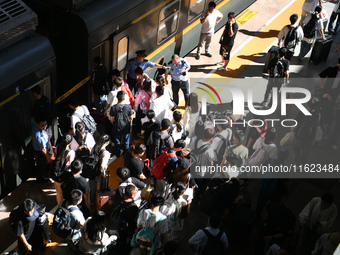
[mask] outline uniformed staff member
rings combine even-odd
[[[146,50],[140,50],[135,52],[137,55],[137,57],[128,60],[123,73],[124,80],[129,86],[131,91],[134,90],[133,94],[136,94],[137,90],[138,90],[136,77],[135,75],[135,71],[137,67],[142,67],[144,73],[148,67],[153,68],[153,67],[166,69],[167,67],[150,61],[145,59],[146,55]],[[126,76],[127,72],[128,74],[126,79]]]
[[[173,98],[174,102],[178,105],[179,101],[178,95],[179,89],[181,89],[184,95],[185,101],[187,103],[189,96],[189,86],[187,73],[190,69],[191,67],[187,60],[183,59],[185,58],[181,58],[176,54],[175,53],[172,57],[172,62],[173,63],[169,64],[170,69],[166,71],[165,76],[165,83],[168,84],[168,80],[167,79],[170,72],[171,78],[172,90],[173,94]]]

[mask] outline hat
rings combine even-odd
[[[334,246],[335,249],[339,244],[340,242],[340,233],[338,232],[334,232],[330,235],[329,240],[331,245]]]
[[[146,57],[146,50],[139,50],[135,52],[137,55],[138,57],[138,55],[141,56]]]
[[[204,124],[204,129],[207,129],[212,128],[213,129],[214,128],[214,124],[210,121],[206,121]]]

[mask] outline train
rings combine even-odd
[[[2,123],[0,130],[0,198],[4,197],[23,181],[31,175],[30,152],[31,129],[32,123],[31,112],[34,101],[29,90],[38,84],[42,89],[42,94],[48,97],[62,124],[68,110],[67,97],[76,92],[84,105],[89,105],[91,101],[90,94],[91,74],[94,57],[100,56],[108,70],[117,69],[122,71],[130,58],[135,57],[135,51],[142,49],[146,51],[150,61],[161,64],[167,63],[175,53],[184,57],[197,46],[201,29],[200,16],[207,7],[210,0],[137,0],[131,1],[112,0],[0,0],[0,116]],[[216,30],[220,29],[227,22],[227,13],[233,10],[237,15],[257,0],[215,0],[218,9],[224,14],[224,18],[217,26]],[[146,71],[151,78],[158,72],[154,68]],[[53,127],[53,133],[58,136],[57,127]]]

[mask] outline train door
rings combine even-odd
[[[106,68],[110,71],[112,67],[110,63],[111,55],[111,51],[110,47],[111,43],[110,40],[108,40],[106,41],[92,49],[91,54],[90,62],[91,64],[91,74],[92,72],[94,67],[93,62],[94,58],[98,56],[101,57]]]

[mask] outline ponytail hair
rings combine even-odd
[[[176,200],[182,195],[183,195],[186,190],[186,184],[185,184],[182,182],[177,182],[179,183],[175,183],[172,187],[172,195],[175,200]]]
[[[181,123],[180,122],[182,119],[182,113],[180,111],[176,110],[175,112],[174,110],[173,116],[174,120],[176,123],[177,132],[181,132],[183,128]]]
[[[146,151],[146,148],[144,144],[140,143],[139,143],[135,145],[131,145],[129,149],[129,151],[132,155],[132,153],[135,154],[140,154]]]

